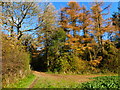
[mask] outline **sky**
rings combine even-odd
[[[1,1],[8,2],[67,2],[71,0],[3,0]],[[120,1],[120,0],[73,0],[71,1],[82,2],[89,2],[98,1],[111,2],[116,2]]]
[[[118,9],[118,2],[104,2],[104,4],[102,8],[106,7],[107,5],[111,4],[110,11],[109,9],[110,15],[109,13],[108,17],[111,17],[113,13],[118,11],[117,7]],[[51,3],[55,6],[56,10],[59,10],[63,7],[67,6],[67,3],[69,2],[53,2]],[[91,6],[90,3],[91,2],[78,2],[80,6],[85,5],[87,8],[89,10]]]

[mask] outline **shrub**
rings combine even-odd
[[[29,65],[30,57],[29,53],[25,51],[23,46],[22,46],[18,40],[14,39],[4,35],[3,33],[2,42],[2,69],[3,67],[2,72],[2,79],[3,87],[4,87],[8,84],[12,83],[18,80],[19,80],[19,78],[25,77],[29,72],[30,70]]]
[[[108,42],[104,44],[103,55],[103,61],[102,61],[100,69],[104,71],[104,70],[115,73],[118,73],[119,69],[119,61],[118,63],[120,56],[120,52],[115,46],[113,43]]]

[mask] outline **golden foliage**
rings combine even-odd
[[[73,35],[67,34],[67,37],[71,38],[72,36]]]
[[[84,38],[81,40],[86,41],[91,41],[93,39],[91,38]]]
[[[69,45],[69,43],[65,43],[65,45]]]
[[[68,7],[69,6],[73,9],[80,10],[80,6],[77,2],[73,1],[71,1],[68,3]]]
[[[97,60],[92,60],[88,63],[91,65],[95,66],[95,67],[99,65],[100,64],[102,60],[102,56],[99,56]]]
[[[76,38],[73,37],[69,39],[73,42],[74,41],[78,41],[80,39]]]

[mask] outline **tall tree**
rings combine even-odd
[[[67,39],[66,44],[65,44],[70,51],[70,47],[71,48],[73,52],[73,49],[75,52],[74,43],[72,43],[77,41],[74,41],[79,39],[76,39],[77,35],[77,32],[81,29],[77,26],[79,26],[79,22],[78,21],[79,17],[79,13],[81,9],[80,5],[76,2],[72,1],[68,3],[68,7],[65,7],[61,9],[61,19],[60,24],[62,28],[64,28],[65,33],[66,31]]]
[[[65,31],[73,31],[73,34],[72,34],[74,38],[76,34],[77,29],[78,30],[79,30],[77,22],[78,21],[79,13],[79,12],[81,9],[78,3],[73,1],[72,1],[68,3],[68,7],[62,8],[61,11],[61,23],[60,23],[62,27],[63,27],[67,30]]]
[[[40,14],[39,19],[39,23],[41,24],[41,28],[37,31],[38,39],[38,40],[42,46],[41,49],[43,50],[44,54],[43,53],[45,61],[45,62],[47,66],[48,69],[50,65],[50,62],[48,58],[49,58],[49,48],[51,41],[52,36],[54,33],[56,29],[56,16],[55,7],[51,4],[53,3],[44,3],[44,5],[43,12]]]
[[[80,5],[76,2],[75,2],[72,1],[68,3],[68,7],[62,8],[61,11],[61,22],[60,22],[62,29],[63,27],[65,31],[69,31],[66,33],[68,38],[67,38],[65,46],[66,45],[70,46],[70,47],[72,50],[73,51],[77,54],[77,53],[82,51],[79,51],[83,49],[82,48],[86,46],[88,41],[92,40],[91,39],[89,33],[90,26],[91,22],[90,17],[90,11],[86,10],[86,7],[84,6],[80,7]],[[80,34],[81,30],[83,33],[83,35]],[[86,45],[83,44],[85,44],[86,42]]]
[[[118,12],[115,12],[113,15],[113,25],[115,25],[117,30],[119,31],[118,33],[120,34],[120,1],[118,3]]]
[[[37,22],[37,20],[38,22],[37,17],[39,13],[39,9],[37,3],[31,2],[2,2],[2,7],[3,17],[7,19],[3,20],[3,27],[6,27],[3,29],[8,31],[8,34],[9,32],[12,38],[13,34],[18,33],[14,36],[17,36],[18,41],[19,40],[23,34],[25,32],[35,30],[39,28],[39,26]]]
[[[118,3],[118,12],[116,12],[112,15],[113,17],[112,18],[113,24],[115,27],[115,29],[116,33],[115,31],[116,34],[115,41],[117,41],[117,45],[116,43],[117,47],[120,47],[119,43],[120,45],[120,0]]]
[[[92,24],[91,30],[92,29],[94,33],[94,38],[98,45],[98,50],[96,51],[99,51],[95,53],[98,54],[96,53],[100,52],[99,55],[102,55],[103,45],[103,37],[105,32],[108,32],[112,30],[111,27],[112,27],[111,24],[111,20],[109,18],[105,19],[104,16],[105,14],[105,16],[109,14],[110,13],[103,13],[103,11],[104,11],[110,7],[110,5],[109,5],[106,7],[102,9],[103,8],[101,8],[104,3],[102,2],[97,2],[93,3],[93,4],[91,8],[92,16],[91,18],[93,23]]]

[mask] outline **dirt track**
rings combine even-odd
[[[35,80],[33,82],[29,87],[30,88],[32,88],[37,81],[40,77],[53,78],[51,79],[62,80],[60,79],[71,81],[83,83],[81,82],[87,82],[95,79],[89,79],[89,78],[101,76],[110,76],[108,75],[69,75],[55,74],[49,74],[42,72],[33,71],[33,74],[37,76]]]
[[[93,80],[94,79],[89,79],[89,78],[101,76],[107,76],[105,75],[69,75],[55,74],[49,74],[41,72],[33,71],[34,74],[39,77],[41,76],[46,77],[54,78],[59,79],[72,80],[78,82],[84,82]]]

